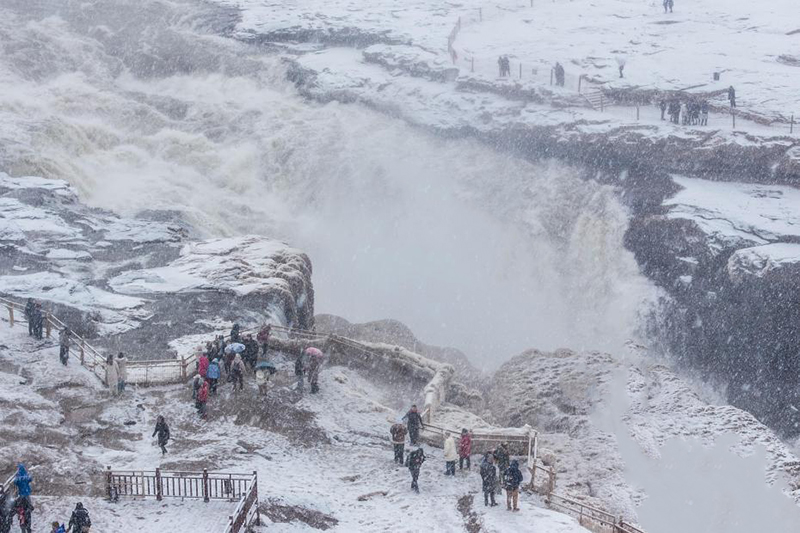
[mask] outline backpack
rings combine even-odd
[[[419,468],[424,462],[426,458],[422,449],[420,449],[411,453],[409,457],[409,466],[412,468]]]

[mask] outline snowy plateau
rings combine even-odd
[[[52,533],[52,520],[66,521],[79,500],[92,515],[92,532],[334,532],[741,533],[762,529],[783,533],[800,529],[800,22],[796,2],[719,0],[526,0],[435,2],[429,0],[0,0],[0,409],[0,484],[24,462],[33,478],[33,533]],[[234,524],[247,499],[107,497],[113,472],[232,472],[257,478],[259,523]],[[205,344],[240,324],[247,333],[274,326],[264,357],[275,371],[265,395],[248,370],[241,391],[223,380],[200,418],[192,391]],[[524,476],[518,511],[484,505],[480,463],[500,435],[509,439]],[[391,427],[415,404],[431,409],[417,494],[408,469],[392,461]],[[89,344],[73,343],[68,365],[60,364],[57,329],[40,339],[30,336],[18,307],[31,297]],[[446,477],[444,432],[475,431],[471,467]],[[317,394],[297,391],[296,358],[312,345],[325,351]],[[671,100],[707,102],[708,124],[673,124],[658,106]],[[101,359],[125,351],[131,381],[121,395],[112,394]],[[164,455],[153,435],[158,415],[166,418],[172,434]],[[508,73],[497,72],[501,56],[509,60]]]

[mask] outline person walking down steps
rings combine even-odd
[[[446,464],[446,468],[445,475],[455,476],[455,465],[458,458],[454,436],[450,434],[448,434],[444,442],[444,457]]]
[[[68,363],[70,346],[71,336],[70,328],[66,327],[61,330],[59,337],[59,344],[60,348],[59,357],[62,364],[66,366]]]
[[[162,455],[166,455],[167,453],[166,445],[170,438],[170,431],[168,425],[165,420],[163,416],[159,415],[157,418],[157,422],[152,436],[157,436],[158,445],[162,451]]]

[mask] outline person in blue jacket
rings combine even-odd
[[[31,494],[31,484],[32,480],[23,463],[19,463],[17,473],[15,476],[14,481],[19,497],[29,497]]]
[[[206,378],[210,386],[210,390],[211,394],[216,395],[217,391],[218,382],[221,376],[220,361],[217,357],[210,362],[206,371]]]

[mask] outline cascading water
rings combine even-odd
[[[74,184],[88,203],[128,214],[147,209],[179,210],[201,236],[258,233],[279,237],[309,252],[315,267],[318,312],[336,313],[355,321],[394,318],[406,322],[424,341],[461,348],[480,364],[491,366],[524,349],[558,347],[615,349],[632,335],[640,303],[653,292],[622,243],[627,216],[610,188],[579,178],[577,170],[557,163],[531,163],[495,152],[478,142],[439,139],[357,105],[312,105],[298,97],[284,79],[279,57],[221,36],[232,18],[199,2],[113,1],[97,2],[6,0],[1,10],[0,33],[4,53],[0,61],[0,169],[16,175],[30,174],[64,178]]]

